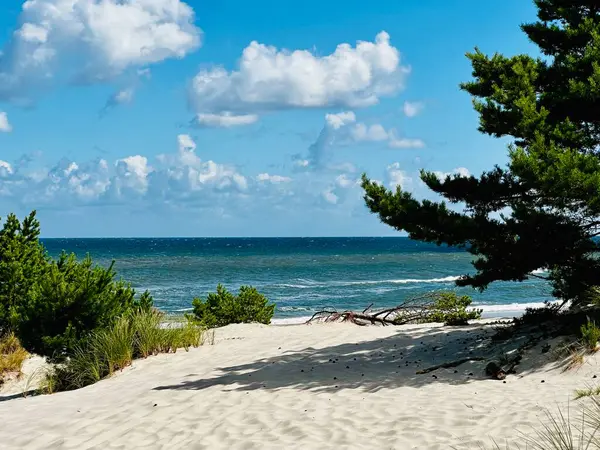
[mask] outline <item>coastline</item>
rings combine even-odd
[[[478,305],[476,304],[471,306],[467,309],[483,309],[482,319],[512,319],[516,317],[520,317],[525,311],[526,308],[539,308],[546,305],[543,303],[513,303],[511,304]],[[276,326],[285,325],[293,325],[302,324],[311,318],[311,314],[306,316],[288,317],[275,317],[271,322],[271,324]]]
[[[519,435],[539,428],[547,408],[554,412],[558,406],[576,408],[573,390],[592,386],[600,369],[598,355],[590,356],[579,370],[563,372],[556,361],[540,350],[541,343],[531,349],[516,375],[508,375],[505,383],[485,377],[484,362],[473,361],[418,376],[418,370],[472,353],[477,355],[494,332],[486,319],[465,327],[444,327],[438,324],[410,325],[395,327],[360,327],[349,324],[316,324],[309,326],[232,325],[216,330],[215,345],[135,361],[133,365],[110,378],[76,391],[7,400],[0,397],[0,438],[10,449],[140,447],[172,449],[187,448],[233,449],[242,448],[372,448],[376,440],[378,448],[419,449],[470,449],[493,448],[492,438],[500,444],[524,444]]]

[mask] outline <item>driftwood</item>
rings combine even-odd
[[[372,311],[373,302],[361,312],[349,311],[339,311],[333,308],[326,308],[315,313],[306,323],[308,324],[316,322],[350,322],[362,326],[370,324],[389,325],[401,325],[426,321],[427,316],[431,313],[432,307],[437,297],[435,293],[428,294],[410,299],[394,307],[381,310]]]
[[[449,368],[456,367],[470,361],[482,361],[486,359],[483,357],[472,356],[474,357],[468,357],[457,360],[444,363],[433,366],[417,371],[416,374],[425,374],[437,370],[441,368]]]

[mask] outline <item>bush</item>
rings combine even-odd
[[[35,210],[21,223],[14,214],[9,214],[0,232],[0,335],[6,334],[15,330],[19,323],[22,303],[27,299],[32,288],[44,275],[48,266],[48,258],[44,248],[39,242],[40,228],[39,223],[35,218]]]
[[[274,314],[275,304],[268,304],[268,299],[257,291],[255,288],[248,286],[242,286],[237,295],[231,294],[223,285],[218,285],[216,293],[210,293],[205,300],[197,298],[193,299],[193,318],[205,326],[209,328],[219,327],[234,323],[247,323],[256,322],[265,324],[269,324]]]
[[[24,346],[30,351],[59,361],[70,355],[81,342],[92,333],[112,325],[124,314],[132,310],[139,309],[150,310],[153,298],[146,292],[136,301],[134,291],[129,284],[115,278],[116,274],[112,264],[107,268],[94,266],[89,256],[79,262],[75,256],[63,254],[55,261],[50,261],[44,275],[32,286],[28,295],[19,308],[18,334]]]
[[[522,316],[514,319],[514,323],[518,325],[537,325],[555,320],[565,315],[561,311],[561,305],[558,303],[546,303],[543,307],[535,308],[527,308]]]
[[[72,355],[62,364],[57,365],[47,376],[43,389],[48,393],[77,389],[94,383],[130,365],[134,359],[162,353],[176,352],[180,348],[198,347],[202,340],[203,329],[191,321],[177,326],[164,327],[161,319],[163,314],[155,310],[139,309],[125,314],[110,326],[92,333],[84,342],[75,348]]]
[[[40,227],[34,211],[21,222],[11,213],[0,231],[0,335],[14,332],[27,351],[58,360],[64,359],[93,332],[112,325],[118,318],[128,311],[138,309],[149,310],[152,306],[152,297],[147,292],[137,299],[131,285],[115,279],[116,275],[112,265],[107,268],[94,266],[89,256],[79,262],[74,255],[62,254],[56,261],[49,258],[43,246],[39,241]]]
[[[596,326],[595,322],[591,321],[590,322],[589,318],[587,323],[581,326],[580,331],[581,329],[582,340],[585,345],[589,350],[593,351],[597,350],[598,342],[600,339],[600,329]]]
[[[16,336],[12,332],[0,338],[0,385],[5,374],[10,373],[20,373],[23,363],[27,359],[28,354],[22,346]]]
[[[467,307],[472,303],[472,299],[468,296],[459,296],[453,292],[444,292],[437,294],[436,299],[429,309],[427,316],[427,322],[445,323],[445,325],[454,326],[467,325],[469,320],[481,319],[482,309],[477,309],[467,310]]]

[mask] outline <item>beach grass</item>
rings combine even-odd
[[[49,370],[42,385],[42,393],[52,393],[58,391],[77,389],[97,382],[104,378],[108,377],[130,365],[134,359],[147,357],[161,353],[173,353],[182,348],[187,351],[192,347],[198,347],[204,343],[204,328],[189,320],[183,323],[164,325],[162,313],[153,309],[135,311],[122,316],[110,327],[91,334],[85,343],[75,348],[73,355],[64,363],[55,366]]]
[[[5,374],[10,373],[20,373],[23,363],[29,356],[26,350],[21,345],[17,337],[12,332],[0,338],[0,384],[2,384],[2,379]]]

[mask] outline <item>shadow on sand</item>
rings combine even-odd
[[[279,350],[280,354],[241,365],[218,368],[215,376],[210,378],[186,380],[179,384],[156,386],[154,390],[201,390],[215,386],[223,386],[228,390],[247,391],[259,389],[276,390],[286,388],[309,390],[317,392],[334,392],[343,389],[360,389],[367,392],[374,392],[382,389],[406,386],[415,388],[430,383],[462,384],[486,378],[485,367],[488,361],[513,352],[527,341],[532,335],[514,336],[508,340],[494,343],[491,338],[496,332],[493,326],[478,324],[459,328],[444,327],[414,332],[408,332],[399,328],[397,332],[387,338],[338,345],[322,348],[309,347],[300,351]],[[537,356],[525,359],[517,368],[516,378],[527,372],[549,369],[548,364],[552,359],[549,353],[543,355],[539,347],[545,343],[541,340],[528,351]],[[437,369],[425,374],[417,374],[417,371],[440,364],[479,356],[484,361],[468,361],[455,367]]]

